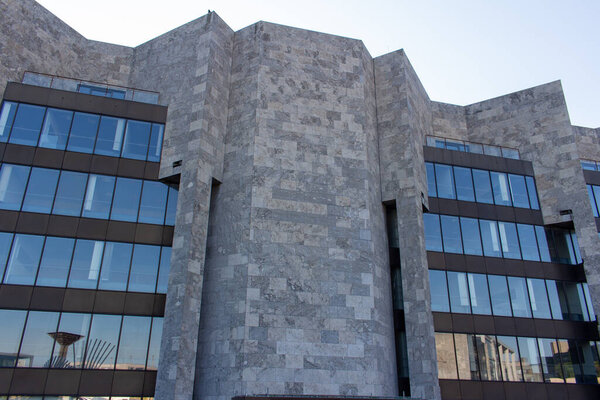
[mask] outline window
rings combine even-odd
[[[521,246],[522,256],[524,260],[536,261],[540,261],[540,257],[538,251],[538,244],[535,233],[533,225],[517,224],[517,228],[519,240]]]
[[[475,335],[471,334],[459,334],[455,333],[454,336],[456,352],[456,357],[458,369],[458,377],[462,380],[479,380],[479,365],[477,357],[476,348]]]
[[[50,213],[56,190],[59,176],[59,170],[33,167],[31,173],[24,200],[22,210],[27,212]]]
[[[4,283],[12,284],[33,285],[36,275],[44,241],[44,238],[40,236],[20,234],[16,234],[6,269],[6,273],[4,279]]]
[[[536,279],[528,278],[527,283],[529,291],[529,296],[534,318],[543,318],[550,319],[551,317],[550,305],[548,299],[545,283],[543,279]]]
[[[157,288],[156,293],[166,293],[167,291],[170,268],[171,251],[171,247],[162,247],[161,252],[160,265],[158,277]]]
[[[518,345],[520,352],[522,367],[523,367],[524,379],[527,382],[543,382],[543,376],[541,362],[538,351],[538,348],[536,339],[531,337],[518,337]]]
[[[426,169],[427,178],[428,190],[428,196],[433,197],[437,197],[436,185],[435,176],[434,164],[427,162],[425,163]]]
[[[45,243],[44,249],[37,278],[36,285],[42,286],[65,287],[68,275],[75,242],[73,238],[47,237]]]
[[[451,311],[455,313],[471,313],[468,288],[466,273],[449,271],[447,272]]]
[[[482,274],[468,273],[468,279],[469,289],[472,311],[475,314],[481,314],[490,315],[491,311],[490,300],[486,275]]]
[[[84,202],[82,217],[108,219],[115,182],[115,177],[110,176],[90,174],[88,180]]]
[[[454,338],[452,333],[443,333],[435,332],[436,353],[437,355],[438,373],[439,379],[458,379],[454,342]]]
[[[561,369],[560,356],[556,342],[554,339],[538,338],[538,342],[541,360],[541,364],[545,382],[550,383],[563,383],[564,381]]]
[[[145,370],[146,359],[148,348],[148,341],[150,333],[150,328],[151,318],[136,316],[124,316],[122,325],[116,365],[116,369],[137,370]]]
[[[459,253],[459,254],[463,252],[461,238],[459,219],[458,217],[444,215],[440,215],[443,237],[443,243],[444,251],[450,253]]]
[[[494,203],[497,205],[501,205],[510,206],[511,204],[509,189],[506,174],[497,172],[490,172],[490,174],[494,196]]]
[[[116,157],[120,156],[126,122],[124,119],[102,116],[101,118],[94,152],[97,154]]]
[[[151,124],[146,122],[130,120],[127,123],[122,153],[123,157],[142,160],[145,160],[149,143]]]
[[[134,248],[133,256],[131,264],[131,272],[129,282],[128,290],[138,292],[148,292],[153,293],[155,290],[159,266],[160,248],[159,246],[155,246],[136,244]]]
[[[94,114],[75,112],[67,146],[67,150],[71,151],[87,153],[92,153],[93,150],[99,123],[99,116]]]
[[[491,275],[488,276],[489,284],[490,294],[492,305],[493,314],[497,316],[512,316],[511,307],[509,298],[509,294],[507,284],[505,276]]]
[[[9,255],[13,237],[13,233],[0,232],[0,278],[3,277],[7,260]]]
[[[117,179],[110,218],[111,219],[124,221],[135,222],[137,218],[142,182],[140,180],[118,177]]]
[[[436,180],[438,197],[442,198],[455,199],[454,182],[452,171],[452,167],[447,165],[435,164]]]
[[[475,198],[473,186],[473,182],[471,174],[471,170],[468,168],[458,167],[454,166],[453,169],[456,183],[457,199],[464,201],[475,201]]]
[[[19,104],[14,121],[9,141],[11,143],[23,145],[36,146],[38,142],[41,127],[45,111],[44,107],[26,104]]]
[[[525,182],[525,177],[520,175],[508,174],[508,177],[510,186],[510,190],[512,197],[512,202],[515,207],[530,208],[529,199]]]
[[[489,173],[488,171],[473,169],[472,171],[475,189],[476,201],[482,203],[493,204],[493,199],[492,190]]]
[[[17,107],[17,103],[5,101],[2,105],[2,109],[0,111],[0,142],[7,142],[16,112]]]
[[[515,277],[508,277],[508,281],[512,306],[513,314],[516,317],[524,317],[528,318],[532,316],[531,315],[529,300],[525,278]]]
[[[484,252],[484,256],[498,257],[502,256],[500,249],[500,245],[498,233],[497,225],[496,221],[484,220],[479,220]]]
[[[61,171],[59,182],[52,213],[57,214],[75,216],[80,216],[87,178],[87,174],[83,173],[67,171]]]
[[[523,381],[523,379],[520,361],[520,356],[518,347],[516,337],[512,336],[497,336],[497,347],[501,363],[502,376],[504,381]]]
[[[21,205],[30,170],[30,167],[8,164],[2,164],[0,171],[0,208],[10,210],[20,210]]]
[[[69,111],[51,108],[48,108],[46,114],[45,121],[42,129],[39,143],[39,147],[61,150],[65,149],[67,142],[73,116],[73,112]]]
[[[431,303],[432,311],[444,312],[448,312],[450,311],[448,299],[448,292],[446,280],[446,274],[444,271],[434,270],[429,270],[430,287],[431,299]]]
[[[122,317],[115,315],[105,315],[98,314],[93,315],[86,352],[84,368],[89,369],[114,369],[121,322]]]
[[[439,220],[439,216],[436,214],[430,214],[427,213],[423,214],[425,235],[426,249],[432,251],[437,251],[441,252],[442,250],[441,230]]]
[[[71,269],[68,286],[78,288],[95,289],[97,285],[103,251],[104,243],[100,241],[86,240],[78,239],[76,243]]]
[[[69,313],[62,313],[60,320],[58,332],[67,332],[73,336],[74,342],[69,345],[61,346],[56,346],[54,351],[52,368],[83,368],[84,358],[86,346],[91,319],[91,314]],[[94,342],[89,344],[94,347]]]
[[[517,234],[516,227],[514,223],[502,222],[498,222],[498,227],[500,235],[500,239],[502,244],[502,253],[505,258],[517,259],[521,259],[521,255],[519,245],[519,240]]]
[[[161,157],[161,149],[163,140],[164,128],[164,124],[159,124],[153,123],[151,131],[150,142],[148,149],[147,161],[159,162]]]
[[[27,311],[10,310],[0,309],[0,320],[3,321],[2,333],[0,336],[0,352],[3,356],[0,360],[0,367],[12,367],[16,366],[18,355],[19,347],[27,313]]]
[[[163,323],[163,318],[152,318],[152,327],[151,331],[149,348],[148,352],[147,363],[146,369],[151,370],[157,370],[160,350],[160,344],[162,335]]]
[[[105,246],[99,285],[99,289],[110,290],[117,290],[124,291],[126,288],[129,275],[129,268],[131,260],[132,249],[133,245],[129,243],[106,242]]]
[[[159,182],[149,181],[144,181],[141,199],[138,221],[142,223],[159,224],[164,224],[166,206],[167,202],[168,187]]]
[[[59,313],[53,312],[30,311],[27,318],[26,327],[23,336],[17,367],[46,367],[50,361],[54,344],[53,336],[56,338]]]
[[[501,381],[500,362],[498,357],[496,337],[492,335],[475,335],[475,340],[482,380]]]
[[[479,228],[478,220],[472,218],[460,217],[460,223],[462,232],[462,236],[464,248],[464,253],[472,255],[482,255],[481,238]]]

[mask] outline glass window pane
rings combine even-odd
[[[435,147],[436,145],[436,141],[435,137],[431,136],[426,136],[426,146]]]
[[[462,246],[461,235],[458,217],[452,216],[444,215],[440,216],[443,236],[443,241],[444,251],[450,253],[462,253]]]
[[[508,177],[509,178],[510,190],[512,196],[512,200],[514,207],[529,208],[529,204],[528,195],[527,191],[524,177],[520,175],[509,174]]]
[[[465,144],[465,148],[467,152],[479,154],[483,154],[483,146],[480,144],[470,142],[466,142]]]
[[[142,182],[141,180],[118,177],[117,180],[110,219],[115,220],[119,220],[123,221],[136,222],[137,218]]]
[[[92,153],[95,141],[99,123],[99,115],[77,112],[75,112],[67,146],[67,150],[86,153]]]
[[[454,166],[454,178],[456,183],[457,199],[464,201],[475,201],[472,177],[470,168],[466,168]]]
[[[500,235],[502,246],[502,251],[505,258],[517,259],[521,259],[521,255],[519,246],[519,242],[516,230],[516,227],[514,223],[502,222],[498,222],[498,227]]]
[[[455,313],[470,313],[469,296],[466,273],[449,271],[447,272],[451,311]]]
[[[53,208],[53,213],[56,214],[75,216],[80,216],[87,178],[87,174],[67,171],[61,171],[57,192]]]
[[[168,201],[167,206],[165,222],[165,225],[174,226],[175,224],[176,212],[177,208],[178,190],[172,187],[169,187]]]
[[[151,317],[129,316],[124,316],[118,351],[116,369],[135,370],[141,370],[145,369],[146,359],[148,348],[148,344],[150,332]]]
[[[445,271],[433,270],[429,270],[430,288],[431,297],[432,305],[432,311],[445,312],[449,312],[448,290],[446,280]]]
[[[59,171],[54,169],[38,168],[32,168],[27,189],[23,203],[23,211],[43,213],[50,213],[55,194],[59,176]]]
[[[44,237],[35,235],[16,234],[14,239],[10,256],[6,269],[6,274],[4,278],[4,283],[27,285],[33,285],[36,275],[44,241]]]
[[[128,291],[139,292],[147,292],[154,293],[157,279],[158,269],[160,250],[160,246],[156,246],[136,244],[134,249],[131,267],[131,273],[128,287]]]
[[[458,367],[458,375],[460,380],[479,380],[479,363],[477,357],[475,335],[469,334],[454,334],[456,352],[456,356]]]
[[[590,185],[585,185],[587,186],[588,194],[593,213],[594,217],[599,217],[598,210],[594,196],[592,186]]]
[[[471,255],[482,255],[482,251],[480,234],[478,220],[473,218],[460,217],[460,221],[462,234],[462,239],[464,247],[464,253]]]
[[[506,158],[517,159],[518,161],[519,157],[519,153],[518,150],[514,149],[510,149],[506,148],[502,147],[504,148],[501,148],[502,152],[502,156]]]
[[[435,147],[440,148],[445,148],[445,139],[440,138],[436,138],[435,141]]]
[[[152,125],[150,141],[147,160],[155,162],[159,162],[161,157],[161,152],[163,139],[164,125],[162,124],[157,124],[153,123]]]
[[[536,235],[541,261],[547,262],[551,261],[547,239],[544,227],[540,226],[535,226]]]
[[[563,303],[566,301],[569,312],[569,320],[584,321],[587,319],[587,312],[583,295],[578,283],[563,281],[558,285],[559,293],[559,297],[564,298]]]
[[[539,338],[537,339],[539,347],[542,368],[544,376],[544,381],[550,383],[563,383],[564,381],[561,369],[560,355],[556,341],[553,339]]]
[[[533,313],[533,318],[543,318],[550,319],[551,315],[550,306],[548,300],[545,283],[543,279],[536,279],[528,278],[527,282],[529,293],[530,302]]]
[[[435,178],[434,165],[431,163],[427,162],[425,163],[426,167],[427,180],[428,188],[428,196],[431,197],[437,197],[436,185]]]
[[[11,210],[19,210],[20,208],[28,178],[30,169],[30,167],[8,164],[3,164],[0,170],[0,208]]]
[[[527,337],[518,337],[518,344],[520,352],[524,378],[525,382],[543,382],[543,376],[540,359],[537,346],[537,342],[535,338]]]
[[[475,314],[484,314],[489,315],[491,312],[490,300],[486,275],[469,273],[468,275],[469,291],[471,302],[472,312]]]
[[[17,107],[17,103],[16,103],[6,101],[2,103],[2,108],[0,112],[0,142],[7,142],[9,135],[13,122]]]
[[[593,307],[593,303],[592,303],[588,285],[587,283],[583,283],[583,289],[586,302],[588,311],[590,317],[590,321],[594,321],[596,320],[596,316]],[[1,262],[1,255],[0,257],[0,264]]]
[[[88,180],[83,208],[83,217],[108,219],[115,182],[115,177],[102,175],[98,175],[90,174]]]
[[[26,104],[19,104],[15,118],[9,141],[11,143],[33,146],[37,146],[42,123],[46,109],[45,107]]]
[[[57,328],[59,313],[55,312],[48,312],[30,311],[27,320],[18,360],[17,367],[48,367],[50,364],[54,341],[52,335],[57,333]]]
[[[519,350],[517,344],[516,337],[512,336],[497,336],[497,347],[501,363],[501,369],[504,382],[505,381],[523,381],[523,378],[521,368]]]
[[[143,185],[138,222],[163,225],[167,200],[168,186],[160,182],[150,181],[144,180]]]
[[[455,199],[454,182],[452,171],[452,167],[447,165],[439,164],[435,164],[436,180],[437,187],[438,197],[442,198]]]
[[[481,235],[483,246],[485,256],[496,257],[502,257],[502,254],[500,250],[500,245],[498,233],[497,225],[496,221],[484,220],[480,220],[480,225]]]
[[[583,318],[584,321],[590,321],[589,315],[588,315],[586,303],[585,296],[583,289],[583,285],[580,283],[577,284],[577,289],[579,300],[579,304],[581,305]]]
[[[73,111],[61,110],[52,108],[48,108],[45,119],[40,138],[39,146],[41,147],[61,150],[65,149],[73,115]]]
[[[508,277],[508,281],[509,285],[511,300],[513,311],[513,315],[516,317],[531,317],[531,311],[529,302],[529,298],[527,290],[526,282],[524,278],[514,277]]]
[[[580,358],[580,362],[583,376],[582,383],[596,384],[600,383],[600,363],[599,356],[597,351],[596,342],[590,341],[582,341],[577,342]]]
[[[119,157],[120,156],[126,122],[125,119],[102,116],[100,122],[94,153],[103,155]]]
[[[521,224],[517,224],[517,228],[522,255],[524,260],[536,261],[540,261],[538,250],[538,246],[534,229],[532,225]]]
[[[487,155],[498,156],[498,157],[502,156],[500,147],[491,145],[484,145],[484,153]]]
[[[100,241],[86,240],[78,239],[75,247],[69,279],[68,287],[96,289],[101,263],[104,243]]]
[[[503,205],[510,206],[511,204],[508,183],[507,178],[505,173],[494,172],[490,172],[490,174],[494,196],[494,201],[496,205]]]
[[[576,345],[574,340],[570,340],[558,339],[557,342],[558,349],[562,365],[563,375],[565,378],[566,383],[574,383],[581,382],[582,378],[582,374],[578,355]]]
[[[596,170],[596,163],[593,161],[589,161],[581,160],[581,165],[582,169],[587,170]]]
[[[82,368],[85,351],[91,319],[91,314],[69,313],[62,313],[59,324],[58,334],[56,336],[57,345],[54,348],[52,368]]]
[[[533,209],[539,209],[539,205],[537,193],[536,188],[536,186],[533,178],[529,176],[525,176],[528,191],[530,207]]]
[[[431,251],[436,251],[441,252],[442,250],[441,231],[439,219],[439,216],[436,214],[423,213],[424,224],[425,238],[426,250]]]
[[[0,283],[4,274],[6,264],[9,254],[13,237],[13,233],[0,232]]]
[[[596,206],[600,211],[600,186],[593,185],[592,187],[596,201]]]
[[[442,333],[436,332],[435,335],[436,351],[437,355],[438,373],[439,379],[458,379],[454,342],[452,333]]]
[[[446,149],[450,150],[461,151],[465,151],[464,145],[460,142],[447,139],[446,140]]]
[[[490,293],[492,304],[493,314],[497,316],[512,316],[511,309],[507,284],[505,276],[493,275],[489,275],[488,277]]]
[[[162,247],[161,254],[160,266],[158,278],[157,289],[157,293],[166,293],[167,291],[169,277],[170,267],[171,251],[171,247]]]
[[[477,202],[493,204],[493,198],[491,185],[490,180],[489,171],[473,169],[472,171],[474,183],[476,199]]]
[[[133,245],[129,243],[106,242],[105,247],[100,279],[99,289],[125,291],[129,274],[132,249]]]
[[[571,239],[573,243],[573,247],[575,259],[576,264],[581,264],[583,261],[581,256],[580,251],[579,245],[576,233],[573,231],[571,231]]]
[[[89,369],[112,369],[114,368],[121,322],[121,316],[117,315],[108,315],[94,314],[92,320],[88,342],[87,344],[84,368]]]
[[[157,370],[159,359],[161,336],[162,338],[163,322],[163,318],[155,317],[152,322],[152,327],[151,331],[150,342],[147,360],[147,364],[146,369],[151,370]]]
[[[149,143],[151,124],[147,122],[128,120],[126,130],[122,154],[123,157],[142,160],[145,161]]]
[[[559,295],[559,282],[551,280],[546,280],[546,284],[550,305],[553,320],[554,319],[561,320],[568,317],[568,308],[566,303],[563,292],[561,287],[561,295]]]
[[[0,367],[12,367],[16,366],[17,357],[20,344],[27,311],[13,310],[0,309],[0,320],[3,321],[2,334],[0,334],[0,354],[3,354],[0,358]]]
[[[500,363],[498,358],[496,338],[492,335],[475,335],[475,339],[479,362],[481,377],[482,380],[499,381],[502,379],[500,369]]]
[[[67,279],[73,251],[75,240],[70,238],[52,237],[47,237],[46,240],[38,274],[36,285],[42,286],[65,287]]]

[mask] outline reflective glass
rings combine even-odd
[[[92,289],[96,289],[101,263],[104,243],[100,241],[86,240],[78,239],[75,247],[69,279],[68,287]]]
[[[10,143],[33,146],[37,145],[40,132],[46,108],[44,107],[20,103],[18,107],[9,141]]]
[[[156,246],[136,244],[134,248],[133,256],[131,266],[131,271],[128,288],[128,291],[139,292],[147,292],[154,293],[157,279],[159,263],[160,250],[160,246]]]
[[[593,307],[593,303],[592,303],[588,285],[587,283],[583,283],[582,285],[586,302],[588,311],[590,318],[591,322],[596,320],[596,316]],[[0,258],[0,264],[1,262],[1,256]]]
[[[122,156],[125,157],[134,159],[145,160],[147,154],[150,135],[151,124],[147,122],[128,120],[122,152]]]
[[[542,368],[544,376],[544,381],[548,383],[563,383],[564,381],[561,369],[560,355],[555,339],[537,338],[539,348]]]
[[[82,368],[89,328],[90,326],[91,314],[69,313],[62,313],[59,324],[58,344],[54,348],[52,368]]]
[[[439,252],[443,251],[442,246],[441,235],[441,231],[439,219],[439,216],[436,214],[423,213],[424,224],[425,238],[426,250]]]
[[[73,111],[61,110],[52,108],[48,108],[45,119],[40,138],[39,145],[41,147],[53,149],[64,150],[66,146],[73,115]]]
[[[458,217],[452,216],[442,215],[440,216],[442,229],[443,239],[443,243],[444,251],[450,253],[457,253],[459,254],[463,252],[462,247],[461,235]]]
[[[599,211],[600,213],[600,186],[593,185],[592,187],[594,194],[596,205],[596,207]]]
[[[148,343],[149,339],[151,318],[138,316],[124,316],[122,326],[118,351],[116,369],[135,370],[144,370],[146,363],[146,359],[148,348]]]
[[[449,290],[451,311],[455,313],[470,313],[469,292],[467,281],[466,273],[462,272],[458,272],[448,271],[447,273]]]
[[[524,377],[525,382],[544,382],[540,358],[538,351],[536,338],[527,337],[518,337],[518,344],[520,352],[522,366]]]
[[[473,185],[472,177],[470,168],[466,168],[454,166],[454,177],[456,185],[457,199],[464,201],[475,201]]]
[[[500,363],[498,358],[496,337],[492,335],[475,335],[475,340],[479,362],[481,376],[481,380],[498,381],[502,380],[500,369]]]
[[[594,217],[599,217],[598,210],[594,196],[592,187],[591,185],[587,185],[588,194],[590,202],[593,212]]]
[[[511,204],[508,183],[507,178],[505,173],[494,172],[490,172],[490,174],[494,196],[494,201],[496,205],[503,205],[510,206]]]
[[[596,163],[592,161],[587,161],[581,160],[581,165],[582,169],[587,170],[596,170]]]
[[[87,344],[84,368],[89,369],[112,369],[114,368],[121,322],[121,316],[117,315],[108,315],[94,314],[92,320],[88,342]]]
[[[551,315],[550,306],[548,300],[545,283],[543,279],[536,279],[528,278],[527,282],[529,293],[530,302],[533,313],[533,318],[543,318],[550,319]]]
[[[427,178],[428,190],[428,196],[431,197],[437,197],[434,166],[432,163],[427,162],[425,163],[426,169]]]
[[[481,144],[466,142],[465,147],[466,151],[471,153],[482,154],[483,154],[483,147]]]
[[[487,155],[497,156],[500,157],[502,156],[501,152],[501,148],[497,146],[489,145],[484,145],[484,153]]]
[[[452,171],[452,167],[447,165],[435,164],[436,181],[437,187],[438,197],[442,198],[455,199],[454,182]]]
[[[528,195],[527,191],[524,177],[520,175],[509,174],[508,176],[510,187],[510,191],[512,196],[512,200],[514,207],[529,208],[529,204]]]
[[[533,209],[539,209],[539,204],[537,195],[536,186],[533,178],[529,176],[526,176],[525,178],[528,191],[529,200],[530,206]]]
[[[8,164],[3,164],[0,170],[0,208],[11,210],[19,210],[20,208],[28,178],[30,167]]]
[[[585,321],[584,314],[586,314],[584,302],[582,305],[582,298],[577,283],[564,281],[562,282],[557,281],[558,294],[560,299],[563,310],[567,309],[569,310],[568,319],[578,321]],[[566,302],[566,308],[564,305]]]
[[[163,140],[164,126],[163,124],[157,124],[153,123],[152,126],[149,146],[147,159],[148,161],[159,162],[161,157],[161,152]]]
[[[505,258],[517,259],[521,259],[518,235],[517,237],[516,227],[514,223],[502,222],[498,222],[498,227],[500,235],[502,246],[502,251]]]
[[[124,291],[126,289],[129,273],[132,250],[132,244],[128,243],[106,242],[105,247],[99,286],[99,289]]]
[[[479,380],[479,363],[477,357],[475,335],[469,334],[454,334],[456,352],[456,356],[458,367],[458,375],[460,380]]]
[[[501,149],[502,151],[502,156],[506,158],[517,159],[518,161],[519,157],[519,153],[518,150],[514,149],[510,149],[502,147]]]
[[[568,308],[566,300],[562,287],[559,282],[551,280],[546,280],[546,283],[552,316],[552,318],[557,320],[568,319]],[[559,285],[561,288],[560,296],[559,294]]]
[[[36,285],[42,286],[65,287],[67,279],[73,251],[75,240],[70,238],[52,237],[47,237],[46,240],[37,278]]]
[[[10,256],[6,269],[6,273],[4,279],[4,283],[27,285],[33,285],[36,275],[44,241],[44,237],[35,235],[16,234],[14,239]]]
[[[444,333],[436,332],[435,336],[438,370],[438,375],[439,379],[458,379],[456,357],[453,337],[453,333]]]
[[[535,226],[536,235],[541,261],[547,262],[551,261],[546,235],[544,227],[540,226]]]
[[[19,355],[17,367],[49,367],[51,360],[51,356],[55,340],[52,338],[56,336],[59,313],[55,312],[48,312],[30,311],[27,320]]]
[[[109,156],[119,157],[120,156],[126,122],[125,119],[102,116],[100,122],[94,153]]]
[[[0,336],[0,367],[12,367],[16,366],[17,357],[20,344],[27,311],[13,310],[0,309],[0,321],[2,321],[2,328]]]
[[[453,141],[448,139],[446,139],[446,149],[450,150],[459,151],[465,151],[465,148],[462,142]]]
[[[30,176],[22,208],[23,211],[43,213],[50,213],[55,194],[59,176],[59,170],[33,167]]]
[[[491,312],[490,300],[486,275],[469,273],[468,276],[469,291],[471,303],[472,311],[475,314],[484,314],[489,315]]]
[[[175,224],[176,212],[177,208],[178,190],[172,187],[169,187],[168,201],[167,206],[165,222],[165,225],[174,226]]]
[[[137,218],[142,181],[140,180],[118,177],[117,180],[110,219],[115,220],[119,220],[123,221],[136,222]]]
[[[82,217],[108,219],[115,182],[115,177],[110,176],[90,174],[88,180],[84,202]]]
[[[162,335],[163,325],[163,318],[155,317],[152,322],[152,326],[147,360],[147,364],[146,369],[151,370],[156,370],[158,366],[159,357],[160,349],[160,344]]]
[[[493,314],[497,316],[512,316],[506,277],[497,275],[489,275],[488,278]]]
[[[513,277],[508,277],[509,288],[510,292],[513,313],[515,317],[531,317],[531,311],[530,307],[529,300],[525,278]]]
[[[0,142],[7,142],[13,122],[17,107],[17,103],[16,103],[6,101],[2,103],[2,108],[0,112]]]
[[[431,299],[432,304],[431,305],[432,311],[443,312],[450,312],[449,306],[447,285],[445,273],[444,271],[436,270],[429,270],[430,287]]]
[[[496,221],[486,220],[479,220],[484,253],[485,256],[498,257],[502,256],[500,249],[500,243],[498,233],[497,225]]]
[[[493,204],[493,199],[489,173],[488,171],[482,170],[473,169],[472,171],[475,191],[476,199],[477,202]]]
[[[460,221],[462,234],[462,238],[464,249],[464,254],[475,255],[482,255],[481,239],[480,235],[479,226],[478,220],[473,218],[460,217]]]
[[[576,233],[573,231],[571,231],[571,239],[573,244],[573,248],[575,257],[575,260],[577,264],[581,264],[583,261],[580,252],[579,245]]]
[[[505,381],[523,381],[519,351],[517,344],[516,337],[512,336],[497,336],[497,347],[501,363],[501,369],[504,382]]]
[[[159,224],[163,224],[164,220],[167,200],[168,186],[160,182],[150,181],[145,180],[143,183],[143,187],[140,206],[138,222],[142,223]]]
[[[99,115],[77,112],[75,112],[70,133],[67,150],[71,151],[87,153],[92,153],[98,129],[99,119],[100,119]]]
[[[538,250],[538,246],[534,229],[532,225],[521,224],[517,224],[517,228],[522,255],[524,260],[536,261],[540,261]]]
[[[571,340],[557,339],[557,344],[560,355],[562,366],[563,375],[565,379],[566,383],[574,383],[581,382],[582,378],[582,372],[581,372],[579,356],[577,352],[575,341]]]
[[[579,357],[580,355],[580,363],[582,371],[582,383],[596,384],[600,383],[600,361],[595,342],[582,340],[577,342]]]
[[[171,247],[162,247],[159,272],[157,286],[157,293],[166,293],[167,291],[170,268],[171,251]]]
[[[61,171],[56,197],[54,202],[53,211],[54,214],[68,215],[73,216],[80,216],[87,178],[87,174],[83,173],[66,171]]]
[[[0,283],[5,271],[6,262],[8,258],[10,250],[13,237],[13,233],[0,232]]]

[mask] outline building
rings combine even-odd
[[[405,394],[424,399],[517,398],[597,398],[599,394],[598,328],[593,308],[600,309],[600,243],[597,225],[600,200],[600,142],[598,130],[571,126],[559,81],[464,107],[431,101],[402,50],[372,59],[361,41],[262,22],[234,32],[213,12],[133,49],[87,40],[32,0],[0,0],[0,90],[4,99],[0,115],[0,310],[0,398],[102,397],[107,398],[210,399],[267,395],[395,396]]]

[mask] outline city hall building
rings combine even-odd
[[[235,33],[216,13],[211,13],[134,48],[87,40],[32,0],[0,0],[0,399],[147,399],[172,400],[291,397],[457,399],[600,399],[599,335],[595,309],[600,311],[600,131],[571,125],[560,82],[553,82],[464,107],[430,100],[402,49],[373,59],[361,41],[259,21]]]

